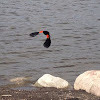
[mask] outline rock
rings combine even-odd
[[[77,77],[74,84],[74,89],[77,90],[81,90],[79,89],[84,90],[87,91],[85,92],[91,93],[97,96],[100,96],[100,70],[90,70],[92,71],[87,71]]]
[[[95,80],[94,84],[93,85],[90,90],[92,94],[97,95],[95,96],[100,96],[100,78],[99,80]]]
[[[27,77],[15,77],[17,78],[10,79],[10,83],[11,82],[18,84],[24,84],[30,81],[28,80],[31,78]]]
[[[69,83],[65,80],[58,77],[53,76],[49,74],[45,74],[40,78],[39,78],[35,84],[34,85],[34,86],[39,87],[49,87],[62,88],[68,88],[69,87]]]

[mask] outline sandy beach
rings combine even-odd
[[[15,90],[8,88],[0,88],[0,100],[100,100],[100,97],[95,96],[91,94],[84,92],[86,91],[79,90],[81,91],[71,90],[65,90],[53,88],[37,88],[33,90],[21,90],[17,89],[19,90]]]

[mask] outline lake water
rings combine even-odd
[[[68,81],[69,81],[69,83],[73,84],[77,76],[87,70],[99,70],[100,68],[100,0],[0,0],[0,85],[4,85],[11,84],[9,80],[16,77],[32,77],[33,82],[34,81],[41,77],[42,75],[47,73],[56,76],[60,77]],[[46,37],[42,34],[38,36],[34,37],[30,37],[29,34],[33,32],[41,31],[42,30],[46,30],[50,32],[52,43],[50,47],[51,48],[44,48],[43,45],[44,42]]]

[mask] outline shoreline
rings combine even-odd
[[[69,90],[62,89],[50,88],[43,88],[45,87],[41,88],[38,88],[30,90],[17,89],[13,89],[1,87],[0,90],[0,100],[100,100],[100,97],[98,97],[89,93],[86,92],[82,90],[78,90],[78,91],[73,89]]]

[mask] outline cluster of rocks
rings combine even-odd
[[[87,71],[83,73],[77,77],[74,83],[74,89],[77,90],[84,90],[89,93],[93,94],[97,96],[100,96],[100,70],[90,70],[92,71]],[[34,85],[36,87],[51,87],[60,88],[67,89],[71,88],[71,85],[65,80],[59,77],[56,77],[49,74],[44,74],[41,78],[40,77]],[[24,81],[29,81],[29,78],[21,77],[13,79],[12,79],[9,81],[14,82],[15,82],[19,84],[22,83],[26,82]]]

